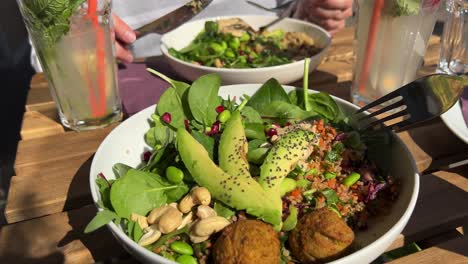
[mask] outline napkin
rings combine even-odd
[[[151,75],[146,69],[148,66],[144,63],[140,64],[136,63],[124,64],[119,65],[118,78],[119,90],[124,112],[128,117],[158,102],[160,95],[169,87],[168,83],[158,77]]]
[[[465,122],[468,127],[468,88],[465,88],[463,94],[462,92],[461,101],[462,111]]]

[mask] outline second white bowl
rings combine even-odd
[[[243,19],[256,30],[261,26],[265,25],[277,18],[273,16],[265,16],[252,15],[248,16],[226,16],[203,19],[187,23],[170,32],[162,36],[160,45],[162,53],[167,59],[172,68],[181,76],[189,80],[193,81],[202,75],[212,73],[216,73],[220,75],[223,84],[262,83],[273,77],[283,84],[287,84],[299,80],[303,77],[304,60],[296,61],[291,63],[275,66],[259,68],[239,69],[210,67],[197,65],[178,59],[168,53],[168,49],[172,48],[179,50],[190,44],[197,35],[204,27],[205,21],[210,21],[236,17]],[[331,36],[327,31],[316,25],[306,22],[290,18],[286,18],[268,29],[270,30],[281,29],[287,32],[304,32],[314,39],[318,47],[323,48],[320,52],[310,58],[309,72],[313,71],[320,63],[323,59],[331,43]]]

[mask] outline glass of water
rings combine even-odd
[[[87,130],[106,126],[120,120],[122,116],[122,108],[117,85],[116,66],[112,36],[111,9],[111,0],[17,0],[32,43],[38,55],[41,65],[48,80],[50,91],[57,106],[60,118],[63,125],[74,130]]]
[[[444,11],[444,20],[445,20],[442,38],[441,39],[441,50],[438,68],[438,72],[442,72],[455,75],[459,75],[468,73],[468,0],[446,0]]]

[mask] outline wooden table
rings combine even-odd
[[[8,224],[0,229],[0,263],[30,263],[34,262],[47,263],[61,262],[85,263],[98,261],[135,262],[115,240],[106,228],[91,234],[83,234],[84,227],[96,213],[96,209],[92,203],[88,181],[90,163],[94,153],[101,142],[113,127],[87,132],[79,133],[65,130],[58,121],[56,110],[48,91],[48,84],[42,75],[35,75],[32,81],[21,133],[23,139],[19,144],[15,168],[16,175],[12,177],[5,213]],[[414,242],[424,249],[420,252],[395,260],[394,263],[468,263],[468,238],[463,235],[462,226],[468,223],[468,165],[449,170],[447,165],[468,158],[468,146],[452,134],[439,118],[423,127],[416,128],[399,134],[410,150],[421,172],[431,171],[421,176],[421,189],[416,208],[406,228],[389,250]],[[349,90],[353,67],[352,45],[353,29],[346,29],[335,37],[330,51],[326,59],[310,77],[310,88],[326,91],[340,97],[349,99]],[[432,72],[437,59],[439,49],[437,37],[431,37],[423,68],[424,73]]]

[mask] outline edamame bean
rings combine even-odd
[[[198,262],[196,258],[190,255],[180,255],[176,260],[177,263],[184,264],[198,264]]]
[[[219,114],[217,119],[222,123],[225,123],[231,116],[231,112],[229,110],[225,110]]]
[[[313,168],[309,170],[305,175],[314,175],[318,173],[316,172],[318,172],[316,168]]]
[[[237,50],[238,49],[240,45],[240,41],[239,38],[234,38],[230,40],[229,43],[229,48],[230,46],[233,50]]]
[[[221,45],[223,48],[223,50],[226,50],[228,45],[227,44],[224,40],[223,42],[222,40]]]
[[[324,175],[327,180],[328,180],[332,179],[336,177],[336,174],[331,172],[326,172],[328,173],[324,173],[326,174]]]
[[[343,180],[343,184],[349,187],[356,183],[360,178],[360,174],[355,172],[353,172]]]
[[[239,56],[238,58],[241,63],[246,63],[246,61],[247,61],[245,56]]]
[[[169,166],[166,170],[166,178],[171,182],[176,184],[182,182],[184,175],[183,171],[173,166]]]
[[[235,57],[235,53],[230,49],[227,49],[225,52],[225,56],[229,58],[233,58]]]
[[[281,196],[285,195],[286,193],[290,192],[296,188],[296,181],[290,178],[285,178],[282,182],[280,186],[280,192]]]
[[[220,54],[224,52],[225,48],[223,48],[223,46],[217,43],[213,42],[209,44],[209,46],[216,54]]]
[[[187,243],[182,241],[176,241],[170,244],[170,248],[175,252],[184,255],[193,255],[194,252],[192,247]]]
[[[248,33],[244,33],[240,38],[239,40],[242,42],[248,41],[250,39],[250,35]]]
[[[310,181],[306,179],[302,179],[297,181],[296,182],[297,187],[306,188],[310,185]]]

